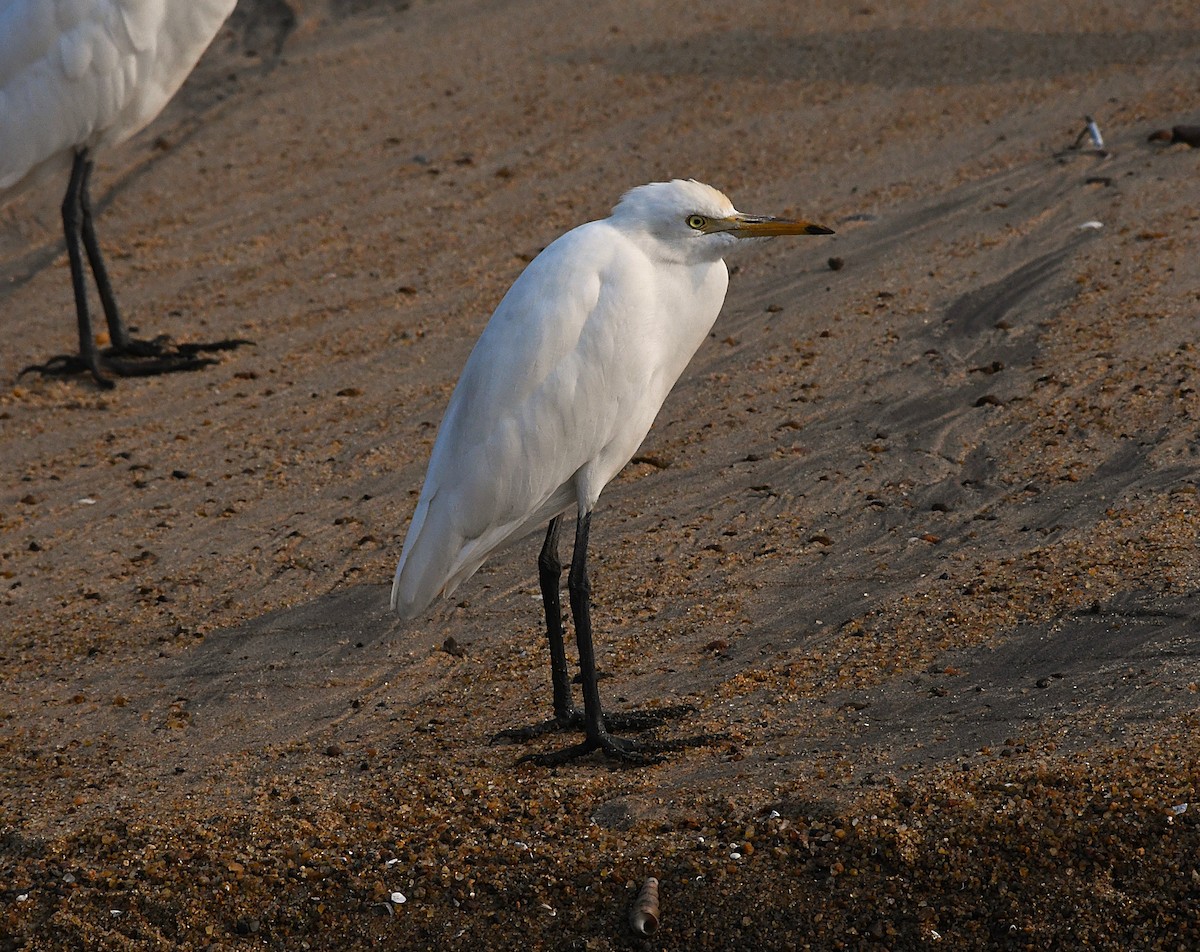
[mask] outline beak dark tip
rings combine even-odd
[[[813,235],[828,235],[835,234],[834,230],[823,226],[813,224],[815,225],[809,225],[806,230],[806,234]]]

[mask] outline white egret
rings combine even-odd
[[[420,614],[439,596],[451,594],[503,542],[549,522],[538,566],[551,658],[554,717],[541,726],[503,733],[510,737],[531,737],[548,730],[583,726],[583,743],[533,760],[550,765],[597,749],[621,759],[644,763],[652,752],[704,739],[655,746],[613,736],[608,730],[621,722],[602,714],[595,669],[586,560],[591,514],[604,487],[631,458],[649,430],[665,398],[715,322],[727,291],[728,273],[723,257],[740,239],[833,232],[811,222],[751,216],[738,212],[724,194],[692,179],[637,186],[624,195],[608,219],[583,224],[554,241],[530,263],[501,301],[468,359],[439,429],[424,483],[395,573],[391,607],[408,619]],[[567,587],[577,640],[584,704],[582,716],[573,705],[565,655],[559,589],[562,568],[558,555],[560,519],[574,505],[579,513]],[[631,723],[633,727],[656,722],[654,711]]]
[[[213,362],[199,351],[227,349],[245,341],[225,341],[169,347],[165,340],[142,341],[131,338],[120,317],[94,229],[89,187],[95,152],[123,142],[154,119],[178,89],[236,5],[233,0],[0,0],[0,202],[51,175],[70,173],[62,214],[76,307],[80,354],[55,358],[30,370],[59,374],[89,370],[100,386],[113,386],[103,370],[122,375],[142,375],[197,368]],[[109,329],[111,348],[99,354],[92,332],[82,254],[87,254]]]

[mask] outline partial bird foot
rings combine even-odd
[[[100,386],[111,387],[112,383],[103,376],[104,372],[123,377],[147,376],[195,370],[217,363],[214,358],[199,355],[206,353],[234,349],[254,342],[243,339],[229,339],[206,343],[190,343],[176,344],[165,335],[151,340],[132,339],[127,349],[107,348],[98,355],[99,375],[82,355],[56,355],[44,363],[24,367],[17,376],[35,372],[45,376],[60,377],[92,372]]]
[[[695,711],[694,706],[685,704],[659,708],[619,712],[603,715],[605,731],[645,731],[661,726],[668,720],[681,717]],[[491,738],[491,743],[528,741],[551,733],[585,729],[584,712],[573,706],[565,715],[558,715],[540,723],[518,728],[511,728],[500,731]]]
[[[706,734],[688,738],[658,741],[642,741],[616,737],[604,731],[598,735],[590,735],[581,743],[561,750],[540,754],[528,754],[519,759],[518,763],[528,762],[540,766],[550,767],[559,766],[597,751],[602,752],[605,756],[631,766],[643,766],[663,762],[665,753],[695,747],[712,745],[729,740],[726,735]]]

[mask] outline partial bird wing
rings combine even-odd
[[[116,145],[151,121],[177,90],[232,9],[236,0],[89,0],[0,0],[0,192],[13,188],[47,170],[68,167],[74,148]]]
[[[110,2],[82,4],[51,0],[10,0],[0,12],[0,190],[13,187],[42,166],[65,167],[75,146],[87,145],[120,115],[139,82],[138,50],[122,15],[122,5]],[[146,26],[143,10],[139,40],[154,31]],[[144,5],[162,17],[162,1]]]

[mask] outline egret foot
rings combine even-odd
[[[616,737],[605,731],[595,735],[588,735],[581,743],[556,751],[539,754],[528,754],[519,759],[518,763],[528,762],[539,766],[554,767],[588,755],[597,750],[617,761],[634,766],[642,766],[662,762],[667,752],[720,743],[728,739],[725,735],[707,734],[686,738],[658,741],[654,740],[642,741]]]
[[[695,711],[694,706],[685,704],[659,708],[612,713],[603,715],[605,731],[628,731],[639,732],[662,726],[668,720],[681,717]],[[551,733],[585,729],[584,711],[572,706],[565,715],[558,715],[540,723],[523,727],[502,730],[492,737],[491,743],[528,741]]]
[[[50,377],[59,377],[91,372],[100,386],[111,387],[112,383],[104,377],[104,371],[120,377],[136,377],[197,370],[216,363],[216,359],[201,354],[234,349],[254,342],[243,339],[228,339],[205,343],[174,343],[166,334],[151,340],[132,339],[126,348],[110,347],[96,354],[98,367],[94,369],[85,356],[67,354],[54,356],[42,364],[28,366],[22,369],[18,376],[33,372]]]

